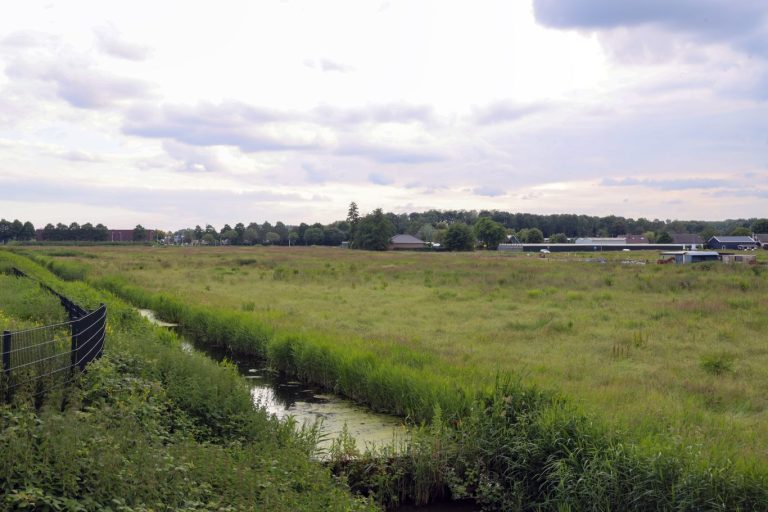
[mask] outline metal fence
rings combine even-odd
[[[102,355],[104,346],[106,325],[106,307],[103,303],[99,308],[89,312],[41,282],[41,286],[58,297],[69,315],[70,320],[66,322],[16,331],[3,331],[1,352],[2,358],[3,384],[7,394],[19,388],[25,388],[36,394],[42,393],[51,388],[68,382],[80,371],[84,371],[87,364]],[[14,268],[13,273],[19,277],[30,278],[26,274]]]

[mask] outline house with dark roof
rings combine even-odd
[[[748,236],[724,236],[716,235],[709,239],[707,243],[708,248],[717,250],[718,249],[744,250],[749,249],[754,249],[758,247],[758,243],[752,238]]]
[[[703,247],[705,242],[700,236],[696,234],[681,233],[671,234],[674,244],[680,244],[693,247],[694,246]]]
[[[763,249],[768,249],[768,234],[754,234],[753,237]]]
[[[631,235],[626,235],[625,242],[627,244],[647,244],[650,242],[642,235],[635,235],[629,234]]]
[[[423,249],[427,247],[427,243],[414,236],[406,234],[400,234],[392,237],[390,240],[389,250],[412,250]]]

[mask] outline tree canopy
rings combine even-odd
[[[473,233],[469,226],[463,223],[455,223],[449,227],[444,237],[444,244],[446,248],[451,251],[470,251],[474,250],[475,242],[475,238]]]
[[[395,233],[395,229],[391,222],[384,214],[380,207],[361,219],[358,224],[354,241],[354,247],[367,250],[376,250],[380,251],[387,250],[391,238]]]

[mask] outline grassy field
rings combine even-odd
[[[110,294],[96,291],[82,283],[65,283],[25,258],[0,250],[0,328],[13,330],[64,321],[64,310],[57,299],[32,280],[4,274],[13,264],[89,309],[105,301],[109,312],[105,353],[70,385],[53,387],[36,397],[23,387],[10,394],[0,394],[0,510],[145,511],[178,510],[259,510],[304,511],[374,510],[374,505],[354,497],[316,462],[310,460],[315,438],[309,431],[298,435],[289,423],[281,423],[261,409],[254,409],[248,388],[231,365],[218,365],[204,356],[180,351],[178,338],[170,332],[152,326],[125,303]]]
[[[237,310],[254,317],[278,332],[320,333],[334,343],[430,375],[441,375],[467,390],[488,389],[498,374],[511,374],[525,382],[560,393],[615,430],[625,432],[639,444],[675,446],[713,458],[763,465],[768,458],[768,371],[768,270],[761,266],[728,266],[713,264],[689,266],[655,265],[656,253],[601,254],[608,262],[585,261],[596,256],[564,254],[541,257],[480,252],[465,254],[433,253],[374,253],[325,248],[89,248],[52,253],[56,261],[87,264],[89,280],[118,275],[146,290],[169,293],[193,304]],[[650,260],[648,266],[620,262],[626,258]]]

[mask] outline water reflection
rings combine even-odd
[[[197,346],[182,337],[181,348],[187,352],[198,351],[217,361],[227,358],[236,364],[240,372],[249,384],[254,403],[281,419],[292,416],[299,427],[305,424],[311,425],[319,421],[321,425],[321,440],[318,448],[327,449],[331,444],[332,440],[338,437],[346,426],[347,432],[355,439],[358,448],[363,449],[369,446],[391,445],[396,449],[401,447],[407,436],[407,429],[399,418],[374,412],[351,401],[294,380],[286,379],[264,366],[264,362],[254,358],[244,357],[232,354],[221,348],[206,346]],[[173,328],[179,325],[159,320],[153,310],[140,309],[139,313],[145,318],[156,325]]]

